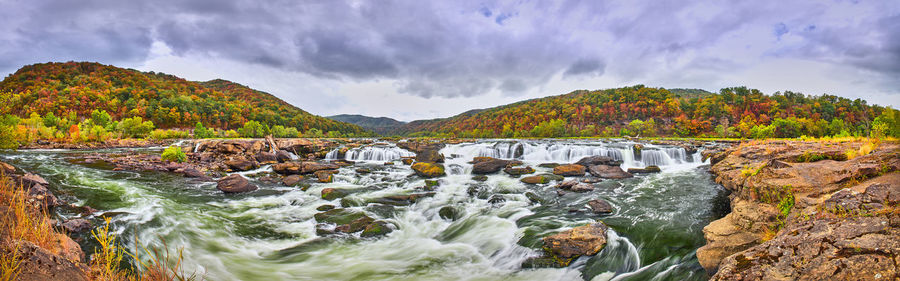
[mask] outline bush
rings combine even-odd
[[[210,138],[214,137],[215,132],[212,130],[205,128],[201,122],[197,122],[195,126],[193,134],[194,134],[194,138],[202,139],[205,138]]]
[[[176,130],[168,129],[170,130],[155,129],[150,134],[150,138],[157,139],[167,139],[186,138],[190,135],[185,131]]]
[[[249,121],[245,122],[242,128],[239,128],[237,132],[243,137],[256,138],[260,138],[265,136],[268,130],[266,126],[256,121]]]
[[[128,137],[144,137],[154,129],[155,127],[152,121],[145,121],[140,117],[134,117],[132,118],[126,118],[122,120],[117,125],[117,130],[118,130]]]
[[[187,157],[180,147],[174,146],[170,146],[164,150],[160,158],[165,161],[182,162],[186,161]]]

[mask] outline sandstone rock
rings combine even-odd
[[[360,235],[362,237],[370,237],[383,236],[388,234],[393,231],[388,223],[383,221],[376,221],[367,225]]]
[[[273,164],[278,162],[278,159],[275,153],[267,152],[261,152],[256,155],[256,161],[263,164]]]
[[[228,160],[224,162],[224,164],[234,171],[246,171],[251,170],[257,167],[257,166],[255,162],[244,159],[231,159],[233,160]]]
[[[233,174],[220,179],[217,183],[217,189],[226,193],[237,193],[253,191],[258,189],[258,187],[252,184],[244,177],[238,174]]]
[[[522,178],[520,181],[524,183],[533,184],[540,184],[549,183],[550,181],[557,180],[563,180],[562,176],[555,175],[549,174],[542,174],[538,175],[532,176]]]
[[[560,166],[560,164],[556,163],[542,163],[538,165],[538,167],[547,168],[557,168],[555,167]]]
[[[476,157],[473,162],[472,174],[490,174],[498,172],[504,168],[522,164],[520,161],[509,160],[505,160],[493,158],[485,157]]]
[[[442,164],[422,162],[415,162],[411,167],[415,172],[419,176],[429,178],[438,177],[446,175],[444,170],[444,166]]]
[[[340,198],[347,196],[349,193],[343,190],[334,188],[326,188],[322,189],[321,194],[322,199],[331,201]]]
[[[480,182],[487,181],[488,177],[485,175],[476,175],[471,178],[476,181],[482,181]]]
[[[608,227],[602,222],[597,222],[587,225],[576,227],[542,239],[544,244],[543,249],[556,258],[562,266],[566,266],[573,260],[578,257],[585,255],[595,255],[606,245],[607,239],[607,231]]]
[[[14,174],[16,170],[17,169],[13,166],[9,164],[4,162],[0,162],[0,173],[6,174],[7,175]]]
[[[37,185],[48,186],[49,182],[45,180],[45,179],[38,175],[30,173],[26,173],[21,179],[25,186]]]
[[[92,225],[90,221],[83,219],[72,219],[63,223],[61,226],[64,229],[69,233],[77,233],[85,231],[91,229]]]
[[[649,173],[657,173],[661,172],[661,169],[657,166],[653,165],[642,168],[628,168],[627,172],[632,174]]]
[[[339,172],[336,170],[319,170],[314,173],[319,183],[329,183],[333,181],[333,174],[335,174]]]
[[[508,167],[503,170],[506,173],[510,175],[516,176],[526,174],[530,174],[535,172],[535,170],[529,166],[525,166],[527,167]]]
[[[299,175],[291,175],[287,176],[282,179],[282,183],[286,186],[296,186],[300,181],[304,179],[304,177]]]
[[[336,170],[340,168],[338,165],[329,163],[307,162],[303,162],[301,172],[303,174],[309,174],[324,170]]]
[[[585,166],[574,164],[569,164],[565,165],[561,165],[557,166],[553,169],[553,174],[564,176],[584,176],[586,170]]]
[[[408,158],[402,158],[401,160],[404,165],[411,165],[415,160],[416,159]]]
[[[436,150],[429,149],[416,154],[415,160],[416,162],[435,163],[444,163],[444,156],[442,155]]]
[[[274,172],[284,175],[300,174],[302,170],[301,163],[295,162],[284,162],[286,163],[281,163],[273,165],[272,168]]]
[[[18,249],[20,258],[22,257],[19,267],[20,271],[17,280],[24,281],[63,280],[70,281],[85,281],[89,280],[86,274],[87,268],[83,265],[71,261],[67,258],[60,255],[56,255],[45,249],[41,248],[30,242],[20,240]]]
[[[582,183],[578,183],[570,188],[571,191],[576,192],[587,192],[592,191],[594,190],[594,186],[592,184]]]
[[[574,164],[580,165],[586,167],[590,167],[596,165],[616,166],[621,165],[621,161],[618,161],[610,157],[604,156],[589,156],[581,159]]]
[[[280,163],[289,162],[291,159],[291,153],[285,150],[278,150],[275,155],[276,157],[276,161]]]
[[[587,203],[590,208],[594,213],[599,214],[608,214],[613,212],[614,211],[612,205],[606,201],[602,199],[593,199]]]
[[[58,206],[64,204],[55,195],[44,186],[39,184],[32,184],[30,188],[28,188],[28,196],[40,202],[45,207],[51,207]]]
[[[629,173],[624,171],[618,166],[598,165],[594,165],[589,168],[589,172],[593,175],[597,177],[608,179],[619,179],[630,178],[634,176]]]

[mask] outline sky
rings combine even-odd
[[[92,61],[146,71],[163,72],[198,81],[222,78],[263,90],[317,115],[354,114],[389,117],[404,121],[447,117],[472,109],[492,107],[531,98],[562,94],[581,89],[602,89],[636,85],[671,88],[698,88],[716,92],[722,87],[747,86],[768,93],[789,90],[818,95],[826,93],[900,108],[900,1],[777,0],[735,1],[429,1],[161,0],[147,1],[109,0],[0,0],[0,75],[5,77],[24,65],[53,61]]]

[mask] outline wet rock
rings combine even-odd
[[[253,191],[258,189],[258,187],[252,184],[244,177],[238,174],[233,174],[220,179],[217,182],[217,189],[226,193],[237,193]]]
[[[440,154],[437,150],[433,150],[429,149],[416,154],[415,162],[436,163],[444,163],[444,156]]]
[[[396,163],[392,162],[384,162],[383,165],[388,166],[394,165]]]
[[[516,176],[521,175],[534,173],[535,171],[534,169],[529,166],[525,166],[527,167],[508,167],[503,170],[506,173],[510,175]]]
[[[594,165],[589,168],[589,172],[593,175],[597,177],[608,179],[619,179],[630,178],[634,176],[629,173],[624,171],[618,166],[598,165]]]
[[[416,159],[410,158],[402,158],[401,161],[404,165],[411,165],[415,160]]]
[[[502,169],[508,167],[512,167],[518,165],[522,165],[520,161],[509,160],[505,160],[487,157],[474,157],[473,162],[472,174],[490,174],[498,172]]]
[[[283,150],[278,150],[275,154],[276,160],[277,162],[282,163],[287,162],[291,160],[291,153],[287,151]]]
[[[367,174],[371,173],[371,170],[367,168],[357,168],[355,171],[360,174]]]
[[[415,172],[419,176],[429,178],[442,176],[446,175],[444,171],[444,167],[442,164],[422,162],[415,162],[411,167]]]
[[[471,178],[476,181],[482,181],[480,182],[487,181],[488,177],[485,175],[476,175]]]
[[[542,239],[544,244],[543,249],[557,260],[561,266],[566,266],[573,260],[578,257],[587,255],[588,256],[597,254],[606,245],[607,239],[607,231],[608,227],[602,222],[598,222],[587,225],[576,227]]]
[[[459,218],[459,214],[458,210],[454,207],[450,206],[445,206],[440,209],[438,213],[441,218],[444,219],[454,221],[458,219]]]
[[[521,182],[531,184],[545,184],[555,180],[557,181],[565,179],[561,176],[549,174],[541,174],[539,175],[531,176],[520,179]]]
[[[62,223],[61,227],[69,233],[79,233],[85,231],[90,230],[92,226],[91,222],[85,219],[72,219]]]
[[[372,203],[378,203],[387,205],[398,206],[403,206],[410,205],[416,202],[421,198],[434,196],[436,194],[433,192],[428,192],[426,193],[419,193],[404,195],[396,195],[379,198],[373,200]]]
[[[590,184],[602,182],[602,179],[598,178],[585,178],[580,181],[584,183],[588,183]]]
[[[202,172],[194,168],[186,168],[182,170],[181,169],[181,173],[186,177],[193,178],[209,178]]]
[[[535,193],[530,191],[526,192],[524,194],[531,202],[536,203],[544,204],[545,202],[545,200]]]
[[[343,197],[345,198],[341,198],[340,203],[341,207],[347,208],[352,207],[357,207],[365,205],[363,201],[357,198],[347,197]]]
[[[572,180],[568,180],[570,181],[565,181],[558,184],[554,186],[555,188],[562,189],[569,189],[574,186],[578,184],[579,182]]]
[[[597,214],[608,214],[613,212],[614,211],[612,205],[606,201],[602,199],[595,199],[588,201],[588,205],[593,212]]]
[[[561,265],[555,258],[551,257],[543,256],[538,257],[531,257],[525,260],[522,264],[522,268],[528,268],[526,269],[537,268],[561,268],[566,266]]]
[[[28,190],[28,195],[33,199],[41,203],[42,207],[51,207],[58,206],[63,204],[52,192],[48,190],[45,186],[37,184],[33,184]]]
[[[23,176],[22,176],[21,180],[25,186],[37,185],[48,186],[49,182],[45,180],[45,179],[38,175],[30,173],[27,173]]]
[[[574,164],[583,166],[588,168],[595,165],[617,166],[622,164],[621,161],[616,160],[610,157],[604,156],[589,156],[581,159]]]
[[[584,166],[575,164],[569,164],[565,165],[556,166],[553,170],[553,174],[564,176],[584,176],[586,169]]]
[[[231,159],[233,160],[228,160],[224,162],[224,164],[234,171],[246,171],[251,170],[257,167],[257,166],[255,162],[244,159]]]
[[[657,166],[652,165],[644,168],[630,168],[626,171],[632,174],[651,173],[657,173],[661,172],[661,169]]]
[[[307,162],[303,162],[301,168],[302,166],[301,173],[304,174],[309,174],[324,170],[336,170],[341,167],[337,166],[339,165],[329,163]]]
[[[492,196],[488,200],[489,203],[494,204],[502,203],[506,201],[506,198],[499,194],[496,194]]]
[[[326,204],[319,206],[315,209],[318,211],[322,211],[322,212],[334,209],[335,207],[334,205]]]
[[[348,192],[344,190],[333,188],[326,188],[322,189],[321,194],[322,199],[331,201],[349,195],[349,192]]]
[[[571,187],[570,190],[574,192],[587,192],[592,191],[594,190],[594,186],[592,184],[582,183],[577,183],[577,184]]]
[[[386,218],[395,216],[397,214],[397,210],[394,206],[381,204],[369,204],[366,209],[371,212],[381,217],[382,217]]]
[[[286,186],[297,186],[297,184],[301,182],[300,181],[304,179],[304,177],[300,175],[291,175],[284,177],[282,180],[282,184]]]
[[[367,225],[359,236],[364,237],[370,237],[383,236],[388,234],[393,231],[388,223],[383,221],[376,221]]]
[[[547,168],[555,168],[561,165],[557,163],[542,163],[538,165],[538,167]]]
[[[353,233],[361,231],[374,222],[373,218],[363,215],[363,216],[346,224],[339,225],[335,229],[335,231],[346,233]]]
[[[348,224],[358,219],[362,218],[367,216],[363,212],[350,209],[338,208],[340,209],[334,209],[328,210],[324,212],[318,213],[313,216],[315,220],[320,223],[330,223],[338,225]]]
[[[278,163],[277,157],[275,153],[267,152],[260,152],[255,156],[257,162],[264,164],[271,164]]]
[[[333,181],[333,174],[335,174],[339,172],[336,170],[319,170],[314,173],[319,183],[329,183]]]
[[[436,187],[440,185],[440,181],[436,180],[425,180],[425,183],[426,187]]]

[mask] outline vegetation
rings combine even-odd
[[[214,80],[206,82],[193,82],[162,73],[144,72],[88,62],[66,62],[28,65],[0,81],[0,147],[10,148],[39,139],[48,139],[73,142],[96,141],[122,137],[139,138],[147,137],[155,129],[179,129],[186,131],[198,123],[224,131],[217,134],[207,131],[201,131],[203,137],[224,136],[227,130],[236,130],[254,126],[253,130],[239,135],[244,137],[259,136],[260,132],[271,133],[273,126],[280,126],[282,135],[295,136],[313,129],[339,136],[368,136],[372,134],[358,126],[312,115],[269,94],[224,80]]]
[[[178,162],[180,163],[186,161],[187,157],[181,148],[176,146],[170,146],[164,150],[160,158],[165,161]]]
[[[450,118],[409,122],[395,133],[416,137],[581,137],[598,136],[605,137],[628,136],[654,137],[661,136],[688,137],[749,138],[795,138],[803,136],[818,137],[831,136],[842,137],[855,136],[900,137],[900,116],[895,109],[868,104],[862,99],[852,100],[831,95],[811,96],[789,91],[766,95],[757,90],[744,87],[726,88],[716,94],[696,90],[654,88],[639,86],[593,91],[582,90],[563,95],[524,101],[489,109],[467,112]]]

